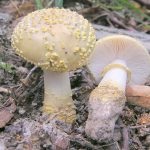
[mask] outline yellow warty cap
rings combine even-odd
[[[33,12],[24,17],[22,21],[18,24],[14,30],[12,37],[12,47],[16,50],[17,54],[21,56],[25,59],[34,64],[41,67],[43,69],[54,71],[60,71],[60,72],[72,70],[82,66],[86,63],[88,57],[91,53],[94,47],[96,39],[94,31],[92,27],[87,20],[80,15],[67,9],[50,8],[48,9],[44,9]]]

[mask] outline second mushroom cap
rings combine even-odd
[[[131,73],[131,78],[130,83],[135,84],[141,84],[145,83],[148,76],[149,74],[150,76],[150,57],[148,52],[142,44],[137,40],[131,37],[123,35],[115,35],[111,36],[105,37],[97,41],[95,49],[92,54],[90,58],[90,61],[88,65],[89,70],[90,70],[97,82],[98,83],[99,83],[101,78],[100,74],[107,65],[111,63],[115,60],[123,60],[128,68],[130,69]]]

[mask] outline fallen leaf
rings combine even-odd
[[[11,119],[14,115],[13,113],[15,112],[16,108],[16,106],[14,101],[11,97],[4,105],[4,106],[0,108],[0,128],[3,128]]]

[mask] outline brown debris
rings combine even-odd
[[[0,93],[3,92],[9,94],[7,93],[11,93],[12,92],[7,89],[2,87],[0,87]]]
[[[35,66],[34,66],[27,75],[24,79],[20,79],[22,83],[26,86],[28,86],[29,80],[34,71],[39,67]]]
[[[3,128],[11,119],[14,115],[13,113],[15,112],[16,108],[16,106],[13,99],[11,97],[0,109],[0,128]]]
[[[127,86],[126,93],[128,103],[129,102],[135,105],[150,109],[150,88],[149,86],[139,85],[130,85],[132,86]]]
[[[100,7],[99,9],[99,6],[94,6],[96,7],[85,8],[78,11],[78,13],[83,15],[91,13],[89,14],[93,14],[99,11]]]
[[[139,96],[146,97],[150,97],[150,87],[149,86],[141,85],[130,85],[132,86],[127,86],[126,92],[126,96]]]
[[[138,123],[141,124],[148,124],[149,123],[150,125],[150,112],[149,114],[147,113],[144,114],[143,113],[139,119],[138,118]]]
[[[29,13],[30,12],[32,12],[35,8],[35,7],[32,1],[26,1],[20,2],[17,0],[10,0],[7,5],[3,7],[2,11],[5,12],[10,13],[10,14],[15,16],[17,18],[25,15]]]

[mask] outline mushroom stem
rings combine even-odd
[[[86,124],[85,131],[87,135],[93,139],[100,141],[98,142],[103,141],[110,140],[113,136],[114,129],[115,123],[118,118],[120,113],[121,113],[124,106],[126,100],[125,93],[126,84],[127,78],[127,68],[125,62],[121,60],[116,60],[104,68],[103,72],[104,76],[102,80],[99,84],[98,87],[93,90],[90,96],[88,110],[89,108],[89,115]]]
[[[60,73],[48,71],[44,71],[44,84],[45,90],[44,94],[43,111],[50,114],[56,115],[57,118],[66,122],[71,123],[75,120],[75,107],[73,103],[72,97],[72,93],[70,85],[69,74],[68,72]]]
[[[105,67],[102,73],[103,74],[104,74],[103,78],[98,86],[100,86],[107,83],[112,83],[122,90],[123,91],[125,92],[127,78],[126,63],[122,60],[116,60],[112,62],[112,63]]]

